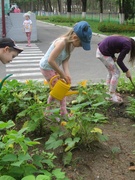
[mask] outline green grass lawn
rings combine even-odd
[[[71,27],[77,22],[81,20],[83,20],[83,19],[79,17],[77,18],[70,18],[63,16],[37,16],[37,20],[40,20],[46,22],[52,23],[56,25],[66,26]],[[98,20],[92,20],[87,18],[86,20],[90,25],[93,32],[95,33],[107,35],[111,35],[114,34],[115,33],[111,32],[103,32],[99,31],[98,27],[100,23]],[[115,34],[117,34],[124,35],[130,37],[134,37],[135,35],[135,33],[133,32],[118,32],[116,33]],[[115,21],[111,22],[112,25],[112,23],[115,25],[113,26],[118,25],[118,22],[114,22]],[[110,22],[108,22],[108,26],[109,24]],[[107,22],[108,21],[104,22],[107,23]],[[129,25],[124,25],[127,26]],[[119,26],[121,26],[120,24]]]

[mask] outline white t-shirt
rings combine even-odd
[[[23,24],[25,32],[30,32],[31,30],[31,26],[32,22],[29,18],[29,20],[24,20]]]

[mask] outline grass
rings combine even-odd
[[[73,18],[75,17],[70,18],[63,16],[37,16],[37,20],[40,20],[46,22],[52,23],[56,25],[66,26],[71,27],[77,22],[81,20],[85,20],[86,19],[79,18],[81,17]],[[93,32],[98,34],[111,35],[115,33],[109,32],[102,32],[98,30],[98,27],[100,22],[97,20],[92,20],[88,18],[87,17],[86,21],[89,23]],[[124,35],[130,37],[134,37],[134,33],[132,32],[133,33],[129,32],[120,32],[122,33],[117,32],[117,34]],[[115,21],[111,22],[115,24],[114,25],[118,24],[118,22],[113,22]],[[109,20],[108,23],[110,22]],[[107,23],[107,20],[106,21]]]

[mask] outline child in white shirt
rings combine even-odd
[[[28,42],[27,46],[31,47],[31,43],[30,45],[31,41],[31,37],[32,27],[32,22],[30,18],[30,14],[29,13],[25,13],[24,15],[25,19],[23,23],[24,31],[26,33],[27,41]]]

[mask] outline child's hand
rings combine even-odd
[[[113,58],[114,62],[117,62],[117,58],[115,57]]]
[[[129,69],[126,73],[126,77],[129,78],[131,78],[131,75]]]
[[[66,76],[65,79],[67,83],[67,84],[71,84],[71,78],[68,76]]]

